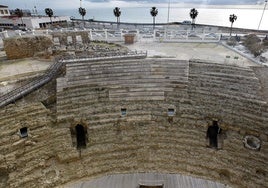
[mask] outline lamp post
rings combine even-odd
[[[169,0],[168,5],[168,12],[167,23],[169,23],[170,10],[170,0]]]
[[[267,4],[267,0],[265,0],[265,4],[264,7],[260,21],[258,27],[258,31],[259,29],[261,24],[264,14]]]

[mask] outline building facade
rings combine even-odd
[[[50,28],[52,24],[54,27],[57,26],[61,26],[65,24],[70,21],[70,17],[68,16],[55,16],[51,17],[39,15],[40,16],[25,16],[21,17],[21,18],[16,15],[12,14],[11,16],[8,6],[0,5],[0,28],[11,29],[28,28],[33,29],[46,28]]]
[[[5,16],[10,16],[10,12],[9,11],[8,6],[0,5],[0,17]]]

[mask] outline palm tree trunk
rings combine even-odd
[[[84,26],[85,27],[84,15],[83,17],[82,15],[82,18]]]
[[[155,28],[155,15],[153,18],[153,31]]]
[[[233,21],[231,24],[230,32],[230,36],[231,38],[232,32]]]
[[[119,27],[119,17],[117,17],[117,30]]]

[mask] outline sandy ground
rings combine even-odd
[[[39,73],[47,69],[52,63],[53,62],[47,61],[41,61],[29,59],[24,59],[22,60],[16,60],[10,61],[0,60],[0,93],[5,93],[9,91],[23,83],[28,78],[35,76]]]
[[[206,60],[217,63],[234,64],[238,66],[246,66],[244,67],[253,66],[259,66],[238,54],[216,43],[170,43],[148,42],[137,42],[131,45],[127,45],[128,48],[132,50],[140,50],[147,51],[149,57],[163,57],[174,58],[183,60],[196,59],[201,59]]]
[[[33,72],[38,72],[46,70],[52,63],[53,62],[46,61],[42,61],[27,59],[22,59],[24,60],[8,61],[4,61],[0,62],[0,81],[3,80],[7,80],[9,77],[21,75],[26,75]]]

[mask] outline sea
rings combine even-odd
[[[226,26],[230,27],[231,23],[230,24],[229,18],[230,14],[234,14],[237,16],[237,20],[234,22],[233,27],[242,28],[253,29],[268,30],[268,10],[263,11],[263,8],[198,8],[198,15],[196,19],[196,23],[199,24]],[[187,20],[191,20],[189,14],[191,8],[171,7],[168,12],[168,7],[159,7],[158,10],[158,14],[155,19],[156,23],[181,22]],[[121,9],[120,22],[141,23],[152,23],[153,20],[150,14],[150,7],[126,7]],[[116,21],[116,18],[113,14],[113,8],[98,7],[100,8],[86,8],[86,15],[84,19],[92,19],[102,21]],[[71,16],[80,19],[81,17],[78,12],[78,8],[70,10],[59,9],[54,10],[54,15],[63,16]],[[264,15],[261,22],[262,13]]]

